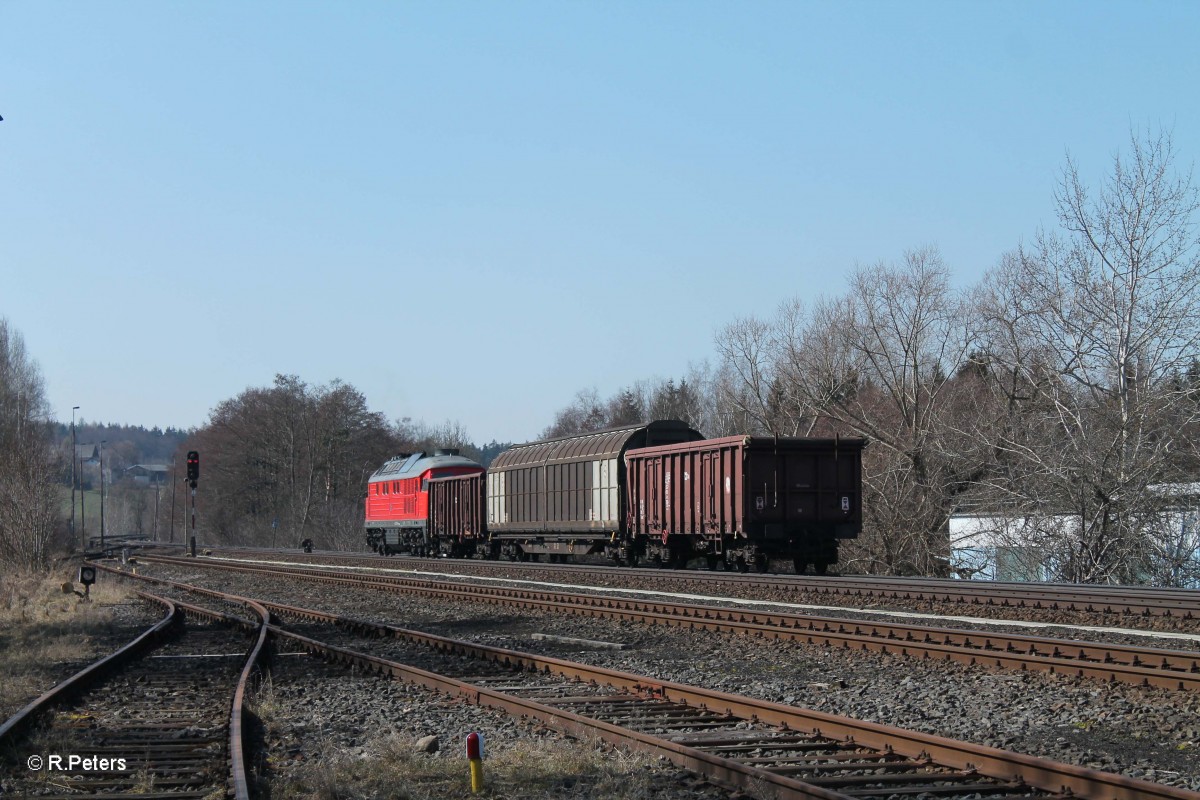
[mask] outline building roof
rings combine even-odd
[[[125,472],[130,472],[134,470],[141,470],[153,473],[167,473],[171,469],[165,465],[148,464],[150,465],[136,464],[126,468]]]

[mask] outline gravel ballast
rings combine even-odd
[[[206,570],[177,570],[155,566],[153,574],[285,603],[311,606],[452,637],[579,661],[979,743],[1200,791],[1200,695],[1058,677],[1046,674],[994,671],[954,664],[804,645],[534,611],[520,612],[488,606],[342,588],[334,589],[292,580],[268,580]],[[533,632],[627,644],[628,650],[596,649],[532,638]]]

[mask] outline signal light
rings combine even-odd
[[[199,453],[196,451],[189,451],[187,455],[187,477],[192,489],[196,488],[199,475]]]

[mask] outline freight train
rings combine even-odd
[[[865,440],[736,436],[708,440],[681,421],[661,420],[514,446],[498,455],[487,469],[453,450],[403,454],[385,463],[369,480],[365,524],[368,547],[384,555],[407,552],[417,555],[499,559],[564,561],[575,555],[598,554],[624,565],[686,566],[691,559],[702,558],[710,569],[766,571],[771,559],[790,559],[799,574],[810,566],[820,575],[838,560],[838,542],[857,537],[861,529],[861,457]]]

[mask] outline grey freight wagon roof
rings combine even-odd
[[[515,446],[499,454],[490,465],[490,470],[507,469],[534,464],[548,464],[585,460],[598,460],[617,457],[628,447],[642,447],[651,444],[664,444],[703,439],[702,435],[683,422],[675,420],[660,420],[607,429],[589,433],[533,442]]]

